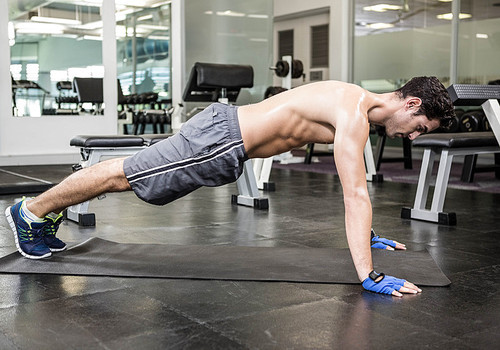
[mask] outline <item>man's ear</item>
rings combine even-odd
[[[422,101],[420,98],[416,97],[409,97],[406,103],[406,107],[409,109],[413,108],[417,110],[419,109],[422,103]]]

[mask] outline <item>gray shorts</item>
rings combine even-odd
[[[137,153],[124,161],[124,171],[128,181],[136,195],[143,200],[151,204],[162,205],[166,204],[189,193],[202,186],[219,186],[236,181],[243,171],[243,164],[248,158],[244,148],[237,116],[237,107],[215,103],[196,115],[183,125],[180,132]]]

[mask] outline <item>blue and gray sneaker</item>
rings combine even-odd
[[[30,224],[23,219],[20,210],[21,206],[25,199],[22,200],[22,201],[6,209],[5,214],[14,234],[16,246],[18,250],[24,257],[32,259],[39,259],[49,257],[51,256],[51,251],[44,242],[42,236],[44,227],[47,222],[39,223],[34,222]]]
[[[63,215],[59,214],[55,219],[47,215],[44,219],[46,224],[43,228],[43,235],[42,235],[44,243],[48,246],[51,252],[59,252],[65,250],[67,246],[63,241],[56,237],[56,233],[59,227],[63,220]]]

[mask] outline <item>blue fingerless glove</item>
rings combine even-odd
[[[366,290],[378,293],[387,294],[391,295],[394,290],[398,291],[403,285],[404,287],[405,280],[396,278],[394,277],[385,275],[382,273],[379,274],[372,270],[367,278],[363,281],[362,285]]]
[[[373,229],[371,231],[371,247],[373,248],[382,249],[386,249],[387,246],[390,246],[394,248],[396,247],[396,243],[394,241],[384,238],[379,237],[381,236],[375,235],[375,233]]]

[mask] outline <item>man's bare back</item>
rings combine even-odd
[[[358,130],[367,135],[369,127],[367,116],[367,111],[373,104],[375,95],[368,92],[359,86],[335,81],[327,81],[305,85],[274,96],[256,104],[239,107],[238,114],[241,130],[246,150],[250,157],[267,157],[299,147],[309,143],[333,143],[338,123],[348,118],[350,126],[355,125]]]

